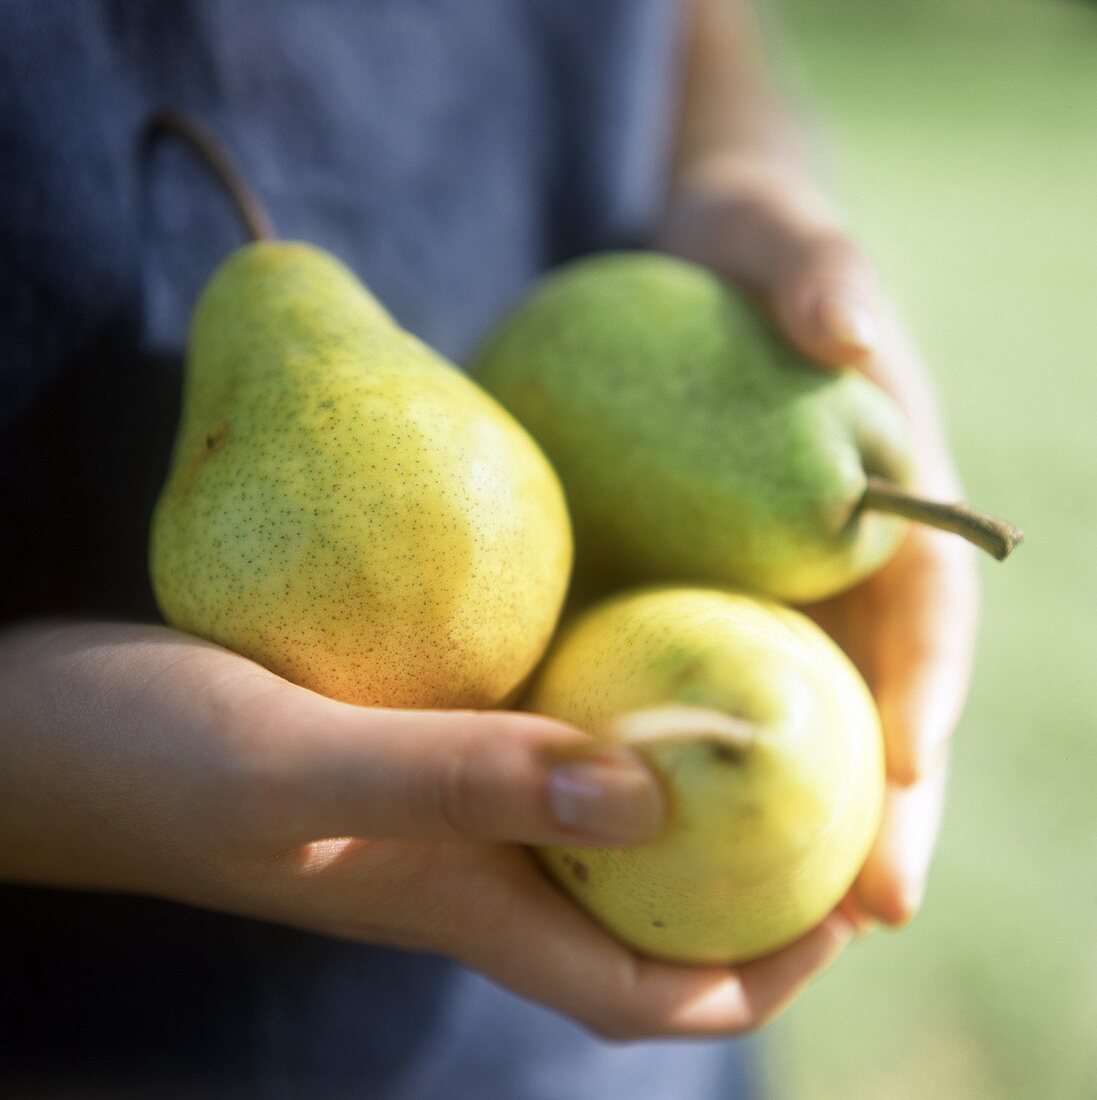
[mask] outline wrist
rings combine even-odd
[[[90,622],[38,621],[15,625],[0,635],[0,878],[39,885],[169,895],[192,874],[196,841],[201,843],[203,792],[215,770],[215,745],[198,755],[188,745],[190,731],[213,725],[205,719],[211,693],[201,684],[188,682],[185,661],[192,648],[188,641],[163,628]]]
[[[746,273],[792,262],[784,253],[806,241],[841,240],[848,236],[837,206],[827,197],[803,169],[783,159],[762,154],[714,150],[683,165],[676,173],[654,238],[655,247],[702,264],[749,286],[753,281]]]
[[[765,151],[716,148],[695,156],[678,166],[671,180],[664,215],[673,218],[684,212],[722,218],[757,211],[795,210],[798,222],[812,222],[831,231],[844,221],[836,204],[822,189],[807,168],[794,160]]]

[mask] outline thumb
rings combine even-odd
[[[854,365],[866,360],[878,345],[879,288],[872,263],[842,227],[838,213],[822,195],[795,175],[716,162],[699,167],[691,176],[676,207],[669,234],[664,233],[662,244],[706,265],[754,294],[772,317],[784,339],[822,366]]]
[[[870,261],[852,241],[834,232],[797,236],[795,225],[788,226],[782,261],[775,265],[771,280],[758,289],[785,339],[811,359],[824,366],[844,366],[864,362],[877,347],[879,329],[877,284]]]
[[[278,846],[331,837],[498,841],[534,844],[626,844],[652,839],[661,831],[665,807],[657,779],[638,757],[549,718],[521,713],[460,711],[403,711],[353,707],[302,692],[290,707],[281,699],[260,753],[262,841]]]

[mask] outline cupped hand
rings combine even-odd
[[[708,266],[751,293],[785,338],[822,367],[856,366],[890,393],[905,411],[912,426],[916,488],[927,497],[956,501],[961,495],[928,375],[894,310],[881,291],[871,263],[843,227],[835,209],[796,170],[726,156],[713,156],[682,173],[659,240],[661,247]],[[978,584],[971,548],[958,538],[912,525],[898,552],[878,573],[848,592],[806,609],[834,637],[860,668],[876,698],[884,730],[888,779],[884,817],[877,840],[843,908],[862,926],[877,920],[897,926],[910,920],[920,906],[942,812],[949,741],[968,691],[978,609]]]
[[[659,784],[635,756],[599,747],[590,737],[556,721],[525,714],[370,709],[334,702],[286,682],[239,655],[167,629],[110,624],[29,625],[0,637],[0,875],[24,882],[155,895],[361,941],[435,952],[457,959],[519,993],[559,1010],[606,1036],[721,1035],[755,1028],[775,1015],[852,936],[852,923],[839,912],[782,952],[737,968],[675,966],[639,958],[620,946],[550,884],[520,844],[636,842],[659,834],[664,812]]]

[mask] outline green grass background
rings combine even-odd
[[[792,83],[817,124],[837,188],[920,340],[940,389],[970,500],[1025,527],[1030,540],[1007,565],[984,563],[985,613],[972,697],[956,741],[950,799],[925,909],[910,928],[856,943],[773,1032],[768,1067],[776,1095],[791,1100],[1097,1098],[1097,457],[1097,4],[1065,0],[776,0],[772,30]]]

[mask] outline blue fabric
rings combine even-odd
[[[576,253],[639,241],[650,223],[663,186],[679,15],[673,0],[31,0],[5,0],[0,12],[0,619],[47,612],[155,618],[144,562],[148,517],[165,470],[178,411],[181,354],[189,311],[213,266],[241,237],[233,213],[201,168],[174,146],[143,157],[137,135],[152,109],[166,103],[197,114],[222,136],[268,206],[280,235],[310,240],[344,258],[409,329],[458,360],[540,271]],[[29,1095],[157,1095],[551,1100],[742,1097],[751,1092],[752,1061],[741,1044],[670,1042],[611,1046],[443,959],[373,948],[148,899],[5,887],[0,892],[0,1091]]]

